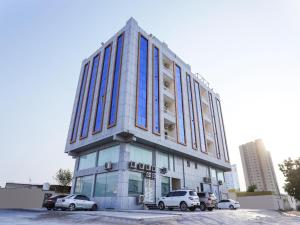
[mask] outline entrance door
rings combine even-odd
[[[214,193],[218,200],[219,202],[220,198],[219,191],[219,187],[217,185],[213,185],[212,188],[212,192]]]
[[[147,203],[151,203],[155,202],[155,180],[151,179],[144,179],[144,197],[145,195],[144,201]]]
[[[172,182],[172,190],[177,190],[181,189],[181,184],[180,179],[175,178],[171,178]]]

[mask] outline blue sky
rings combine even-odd
[[[300,121],[299,91],[300,57],[300,2],[296,0],[208,1],[68,1],[61,0],[43,1],[1,1],[0,3],[0,118],[1,123],[0,130],[1,151],[0,164],[0,186],[9,181],[41,183],[47,181],[52,182],[56,171],[60,168],[73,168],[75,161],[64,153],[64,149],[81,62],[124,25],[130,17],[134,17],[143,28],[167,43],[170,48],[185,61],[191,65],[193,72],[198,72],[204,76],[221,96],[227,136],[232,162],[238,164],[241,181],[243,180],[238,145],[261,137],[265,142],[266,146],[271,152],[281,187],[283,178],[277,168],[277,164],[287,157],[300,157],[299,133]]]

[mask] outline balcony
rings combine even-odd
[[[205,135],[206,139],[211,142],[214,142],[214,134],[210,132],[207,132]]]
[[[177,139],[168,135],[165,135],[165,140],[169,140],[173,142],[177,143]]]
[[[163,65],[162,70],[164,75],[170,79],[174,80],[172,79],[174,79],[173,74],[173,64],[172,60],[170,60],[167,56],[163,55]]]
[[[166,138],[164,139],[169,140],[173,142],[177,142],[176,135],[175,121],[171,121],[165,117],[164,120],[164,125],[165,133],[164,131],[165,137]]]

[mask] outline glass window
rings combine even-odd
[[[97,152],[95,152],[85,155],[80,156],[79,161],[78,171],[79,170],[81,170],[95,167],[96,160],[96,156]]]
[[[136,122],[136,126],[141,127],[139,128],[147,129],[147,104],[148,82],[148,40],[140,34],[139,39],[139,47],[138,72],[137,87],[137,91]]]
[[[104,111],[106,96],[107,88],[107,84],[109,73],[109,69],[111,54],[111,44],[105,48],[101,76],[99,88],[99,90],[97,102],[96,113],[94,127],[93,132],[95,133],[100,132],[102,131],[103,119]]]
[[[175,171],[174,162],[174,155],[169,154],[169,161],[170,169],[171,171]]]
[[[104,166],[106,162],[108,162],[117,163],[119,160],[119,145],[111,147],[110,147],[106,149],[100,150],[99,153],[98,157],[98,161],[97,165],[100,166]]]
[[[88,176],[78,177],[76,179],[75,189],[74,194],[80,194],[88,196],[92,196],[91,195],[92,188],[94,176],[92,175]]]
[[[208,91],[209,96],[209,100],[211,116],[213,125],[214,135],[216,150],[217,158],[220,158],[220,153],[218,137],[217,132],[216,122],[215,118],[214,105],[212,97],[212,94],[209,92]]]
[[[97,197],[112,197],[117,196],[118,178],[118,173],[116,172],[109,172],[111,173],[97,174],[96,179],[95,188],[95,192],[94,196]]]
[[[123,50],[124,34],[122,34],[118,37],[117,42],[116,52],[115,61],[115,65],[113,79],[111,97],[110,109],[108,125],[110,127],[114,126],[116,124],[117,118],[118,103],[119,97],[120,79],[121,75],[122,59]]]
[[[201,107],[200,87],[199,83],[195,80],[194,81],[195,95],[196,105],[196,109],[198,122],[200,146],[201,151],[203,152],[207,152],[206,148],[205,135],[204,125],[203,118],[202,105]]]
[[[188,99],[189,107],[190,122],[191,128],[192,148],[197,149],[196,132],[195,127],[195,123],[194,108],[193,103],[192,92],[191,79],[189,74],[186,74],[187,88]]]
[[[216,170],[212,168],[210,168],[210,175],[212,179],[217,179],[217,177]]]
[[[145,149],[137,146],[131,145],[130,146],[130,161],[134,161],[134,162],[147,164],[152,165],[152,151],[150,150]]]
[[[224,184],[225,179],[224,178],[224,172],[222,171],[218,171],[217,173],[217,177],[218,181],[222,181]]]
[[[162,176],[161,179],[161,196],[166,196],[170,191],[170,179],[171,178]]]
[[[131,172],[130,170],[129,175],[128,193],[129,196],[134,196],[143,194],[143,177],[142,173],[136,172]]]
[[[225,160],[228,161],[229,161],[229,156],[228,152],[226,136],[225,134],[224,123],[222,113],[221,105],[219,99],[216,98],[217,106],[218,115],[220,127],[221,129],[221,133],[222,141],[224,152]]]
[[[72,129],[71,138],[70,142],[72,143],[76,141],[76,140],[78,129],[79,122],[81,111],[83,100],[83,98],[85,90],[86,83],[89,67],[89,61],[86,65],[85,63],[83,74],[81,83],[80,88],[78,100],[75,113],[73,128]]]
[[[156,156],[157,165],[155,165],[159,168],[164,168],[164,167],[168,169],[169,169],[169,163],[168,154],[160,152],[157,152],[157,158]]]
[[[181,69],[177,64],[176,66],[175,80],[176,88],[176,97],[177,115],[177,140],[180,144],[184,144],[184,146],[186,142],[185,137],[185,127],[184,114],[183,101],[182,88],[181,73]]]
[[[88,136],[89,127],[90,123],[91,111],[92,111],[93,99],[96,81],[98,68],[99,62],[100,54],[98,54],[94,57],[93,61],[93,65],[92,68],[91,77],[89,83],[88,90],[88,94],[86,98],[86,102],[83,120],[82,124],[81,137],[82,138],[84,138]]]
[[[159,91],[159,50],[158,48],[153,46],[153,89],[153,126],[153,133],[160,134],[160,110]]]

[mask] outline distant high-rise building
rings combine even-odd
[[[227,189],[231,189],[240,190],[239,177],[238,178],[237,166],[238,165],[235,164],[231,165],[231,171],[227,172],[224,173],[225,179],[225,185]]]
[[[256,191],[271,191],[276,194],[279,194],[279,190],[274,169],[272,159],[269,151],[266,150],[264,144],[262,140],[258,139],[253,142],[251,142],[244,144],[239,147],[241,156],[246,185],[248,187],[253,184],[255,184],[257,188]]]

